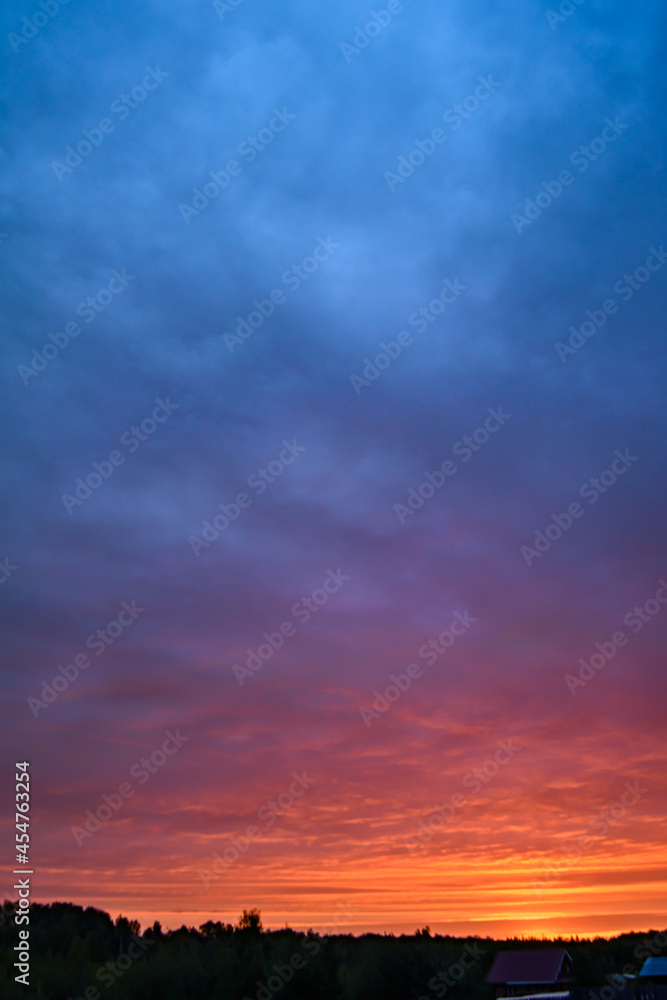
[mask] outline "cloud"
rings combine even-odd
[[[536,926],[499,886],[487,906],[479,895],[486,879],[509,857],[530,894],[529,869],[629,778],[646,777],[651,807],[630,817],[616,862],[606,848],[586,876],[590,898],[570,896],[568,931],[630,926],[633,906],[658,919],[657,903],[627,883],[635,852],[649,869],[660,853],[655,811],[665,796],[654,748],[661,725],[661,617],[573,700],[562,678],[656,588],[663,565],[662,271],[655,273],[565,365],[553,347],[600,305],[664,238],[657,45],[663,14],[656,3],[632,11],[590,0],[553,33],[543,12],[519,0],[503,5],[412,3],[348,64],[339,49],[369,17],[367,6],[349,2],[324,11],[295,0],[277,9],[249,0],[221,21],[211,3],[188,12],[175,4],[140,4],[122,12],[71,3],[5,61],[4,78],[12,93],[3,156],[4,371],[2,455],[8,486],[0,552],[20,568],[0,586],[0,611],[7,630],[4,742],[10,755],[31,753],[40,786],[54,789],[35,804],[41,832],[50,842],[44,892],[115,906],[118,876],[128,855],[149,874],[121,906],[164,917],[186,889],[195,911],[212,916],[211,898],[192,896],[192,865],[244,824],[295,768],[312,768],[319,785],[233,876],[230,906],[255,903],[263,883],[290,883],[271,919],[320,865],[314,896],[354,880],[364,901],[360,926],[412,928],[410,873],[395,841],[499,739],[516,733],[526,751],[432,852],[419,878],[432,925],[470,927],[470,912],[514,932]],[[111,792],[164,727],[190,728],[191,745],[89,845],[89,867],[76,880],[67,829],[105,791]],[[359,718],[359,707],[465,608],[480,624],[368,731]],[[25,702],[133,597],[146,615],[36,719]],[[339,566],[352,579],[242,688],[230,670]],[[529,569],[519,551],[609,465],[617,448],[633,450],[640,461]],[[500,405],[512,415],[505,428],[459,468],[450,482],[401,525],[393,509]],[[188,539],[244,490],[253,501],[196,559]],[[392,194],[383,176],[439,125],[448,137]],[[357,397],[349,379],[404,329],[414,341]],[[510,218],[565,168],[576,178],[519,235]],[[126,461],[69,514],[61,498],[120,447]],[[232,353],[223,338],[277,287],[286,300]],[[243,168],[187,225],[178,209],[233,159]],[[106,117],[115,127],[60,181],[51,167]],[[166,396],[178,407],[134,452],[120,442]],[[307,449],[259,494],[247,481],[277,457],[286,439]],[[414,316],[433,301],[447,277],[469,289],[420,333]],[[442,117],[491,73],[501,86],[455,127]],[[600,134],[607,117],[629,126],[581,171],[570,156]],[[79,309],[123,268],[136,277],[87,324]],[[25,384],[19,371],[74,320],[82,329]],[[461,883],[455,908],[449,914],[432,884],[436,870]],[[619,912],[615,924],[593,914],[616,870]],[[2,14],[6,34],[18,31],[30,8],[14,3]],[[131,95],[156,65],[168,76],[140,101]],[[321,239],[340,246],[312,272],[307,261]],[[264,144],[276,110],[297,116]],[[262,146],[253,157],[238,150],[253,135]]]

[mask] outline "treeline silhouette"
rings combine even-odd
[[[158,921],[142,933],[138,923],[121,916],[114,922],[106,912],[69,903],[34,904],[30,911],[30,990],[15,982],[18,936],[12,915],[17,904],[6,901],[0,916],[0,997],[6,1000],[33,995],[43,1000],[100,1000],[105,997],[127,1000],[422,1000],[493,1000],[493,990],[484,982],[496,953],[501,949],[565,946],[573,958],[576,987],[602,987],[628,963],[639,969],[650,952],[645,946],[658,932],[624,934],[612,939],[567,940],[464,938],[432,934],[427,926],[413,935],[365,934],[357,937],[345,933],[325,934],[287,930],[264,931],[258,910],[244,911],[236,926],[209,920],[197,929],[186,927],[164,933]],[[601,1000],[608,1000],[609,985]],[[618,986],[613,994],[621,1000]]]

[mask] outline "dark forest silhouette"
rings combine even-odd
[[[543,947],[551,942],[534,939],[459,938],[432,934],[428,926],[411,935],[301,933],[289,929],[264,931],[258,910],[245,910],[235,926],[210,919],[197,929],[185,927],[164,933],[158,921],[142,933],[138,922],[120,916],[114,922],[106,912],[69,903],[34,904],[30,912],[31,989],[14,983],[17,935],[13,920],[14,904],[6,901],[0,919],[0,996],[5,1000],[31,995],[44,1000],[96,1000],[105,996],[122,1000],[293,1000],[454,1000],[493,1000],[494,993],[485,980],[497,952],[501,949]],[[625,1000],[633,994],[613,984],[613,976],[629,963],[639,969],[650,952],[646,945],[658,932],[627,933],[611,939],[557,939],[550,943],[566,947],[573,959],[575,996],[592,1000],[605,987],[601,999]],[[463,955],[468,956],[465,973],[458,979]],[[656,1000],[667,992],[664,986],[654,992]]]

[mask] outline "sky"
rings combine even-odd
[[[664,703],[667,578],[664,519],[665,124],[665,12],[659,3],[498,0],[285,2],[84,4],[11,0],[2,10],[3,117],[1,210],[4,505],[0,531],[3,783],[11,803],[13,762],[30,762],[32,899],[92,905],[166,927],[236,920],[243,908],[259,907],[265,926],[410,933],[425,925],[442,934],[604,935],[666,926]],[[14,850],[14,815],[4,810],[0,836],[6,861]],[[4,897],[15,898],[6,864]]]

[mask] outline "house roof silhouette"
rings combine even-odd
[[[667,977],[667,958],[663,957],[647,958],[642,968],[639,973],[640,977],[655,976]]]
[[[497,985],[504,984],[552,984],[569,981],[566,976],[560,975],[565,958],[572,961],[567,951],[562,948],[546,948],[542,949],[529,949],[498,952],[486,982]]]

